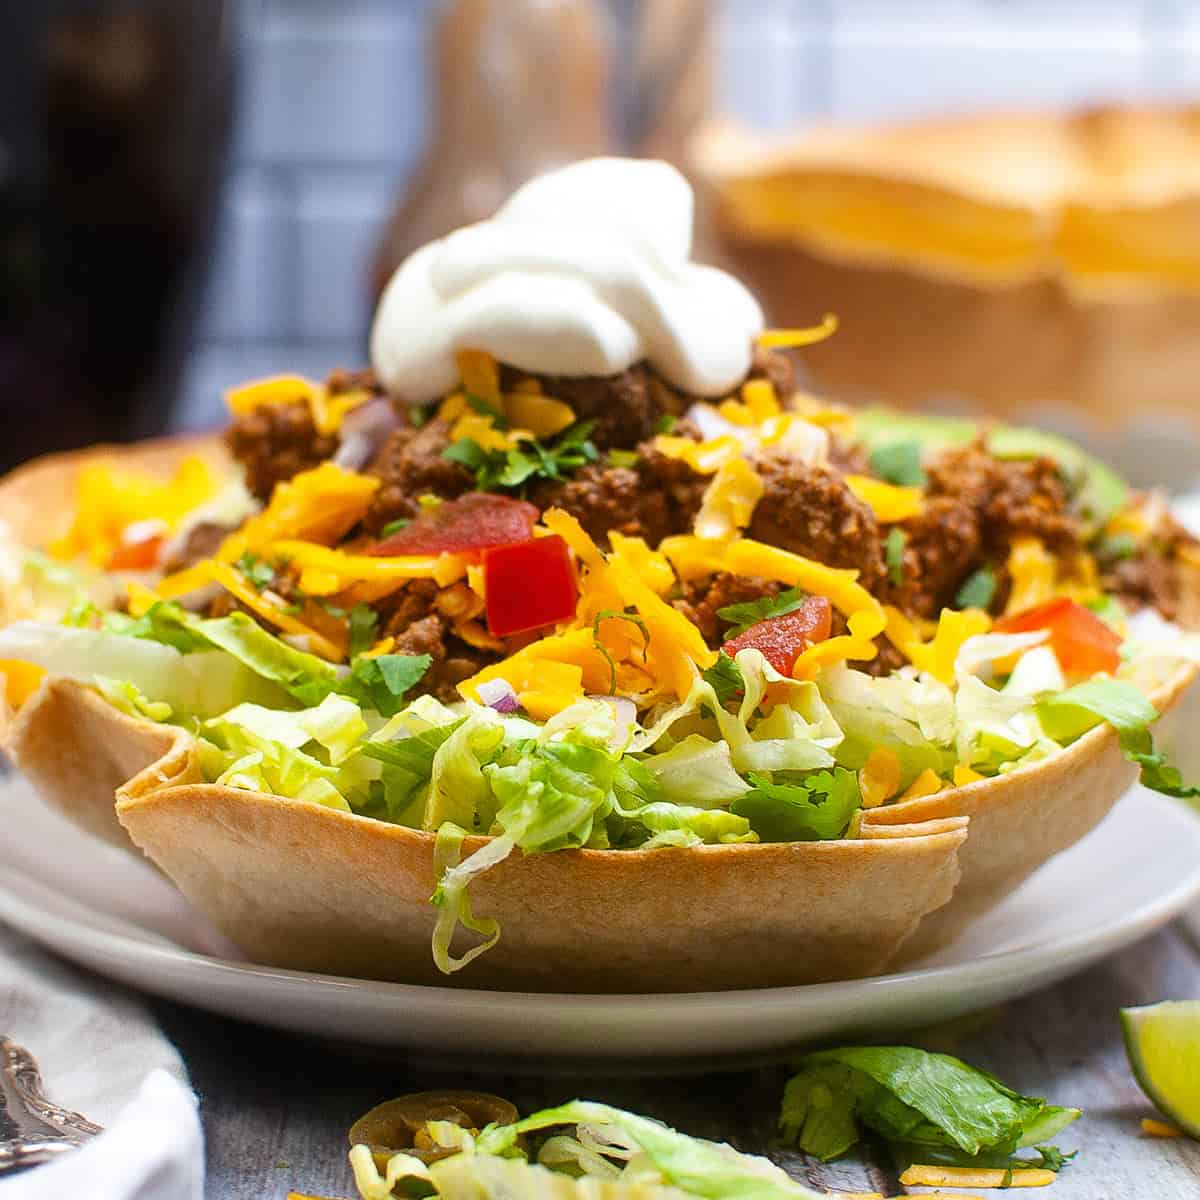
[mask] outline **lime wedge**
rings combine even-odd
[[[1134,1074],[1143,1091],[1164,1116],[1193,1137],[1200,1137],[1200,1001],[1169,1001],[1150,1006],[1121,1009],[1121,1017],[1127,1054]]]

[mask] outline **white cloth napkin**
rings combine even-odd
[[[17,1175],[0,1177],[0,1200],[56,1200],[75,1196],[96,1200],[203,1200],[203,1136],[183,1063],[146,1006],[132,992],[68,965],[0,922],[0,1032],[28,1049],[40,1064],[48,1098],[105,1127],[105,1132],[78,1151]],[[32,800],[25,784],[9,777],[0,781],[0,866],[19,869],[38,866],[40,878],[102,908],[116,909],[129,918],[148,907],[156,890],[173,891],[159,877],[143,880],[144,866],[78,832]],[[186,925],[186,913],[170,908],[158,917],[174,933]],[[150,894],[139,893],[139,879]]]

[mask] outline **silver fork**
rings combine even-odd
[[[84,1142],[102,1131],[100,1127],[78,1114],[54,1104],[47,1099],[37,1063],[29,1052],[6,1037],[0,1035],[0,1174],[37,1165],[77,1148]]]

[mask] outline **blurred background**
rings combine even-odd
[[[566,157],[603,151],[664,153],[688,169],[701,187],[704,254],[733,263],[766,296],[775,320],[812,320],[834,307],[844,323],[840,351],[815,363],[823,387],[938,406],[1027,413],[1066,427],[1136,425],[1135,471],[1186,473],[1197,449],[1191,379],[1200,375],[1200,115],[1180,107],[1126,127],[1122,112],[1200,99],[1200,0],[370,0],[7,0],[0,15],[0,378],[5,463],[57,446],[220,424],[224,387],[279,371],[322,377],[332,366],[362,364],[375,283],[402,253],[460,219],[484,215],[523,177]],[[944,118],[890,142],[871,126]]]

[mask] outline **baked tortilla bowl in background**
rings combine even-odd
[[[704,128],[692,143],[692,168],[712,210],[719,253],[761,299],[773,322],[805,324],[829,310],[840,317],[840,334],[806,353],[806,363],[822,391],[909,406],[945,400],[1010,420],[1057,427],[1090,440],[1111,462],[1141,484],[1159,483],[1194,460],[1200,441],[1194,386],[1200,361],[1200,125],[1195,107],[1149,109],[1106,108],[1069,114],[999,113],[859,127],[816,127],[771,137],[723,121]],[[1122,427],[1156,450],[1148,478],[1145,458],[1122,450]]]
[[[1046,861],[1093,829],[1134,780],[1112,730],[1102,725],[1050,760],[1000,777],[865,811],[859,839],[609,851],[575,850],[508,858],[475,881],[471,898],[478,917],[497,918],[504,930],[497,946],[449,979],[468,987],[570,992],[702,991],[814,983],[879,974],[898,958],[943,946]],[[82,682],[47,678],[19,710],[0,720],[0,741],[47,802],[95,835],[143,853],[251,959],[269,965],[376,979],[445,984],[430,955],[435,835],[311,804],[203,782],[194,739],[181,729],[123,715]],[[0,502],[18,537],[31,543],[51,533],[80,465],[96,456],[69,455],[31,464],[0,484]],[[168,473],[187,452],[220,457],[216,442],[181,440],[103,452],[123,465]],[[1160,712],[1172,707],[1190,684],[1196,669],[1174,663],[1144,683]],[[487,839],[469,838],[462,849],[469,854]]]

